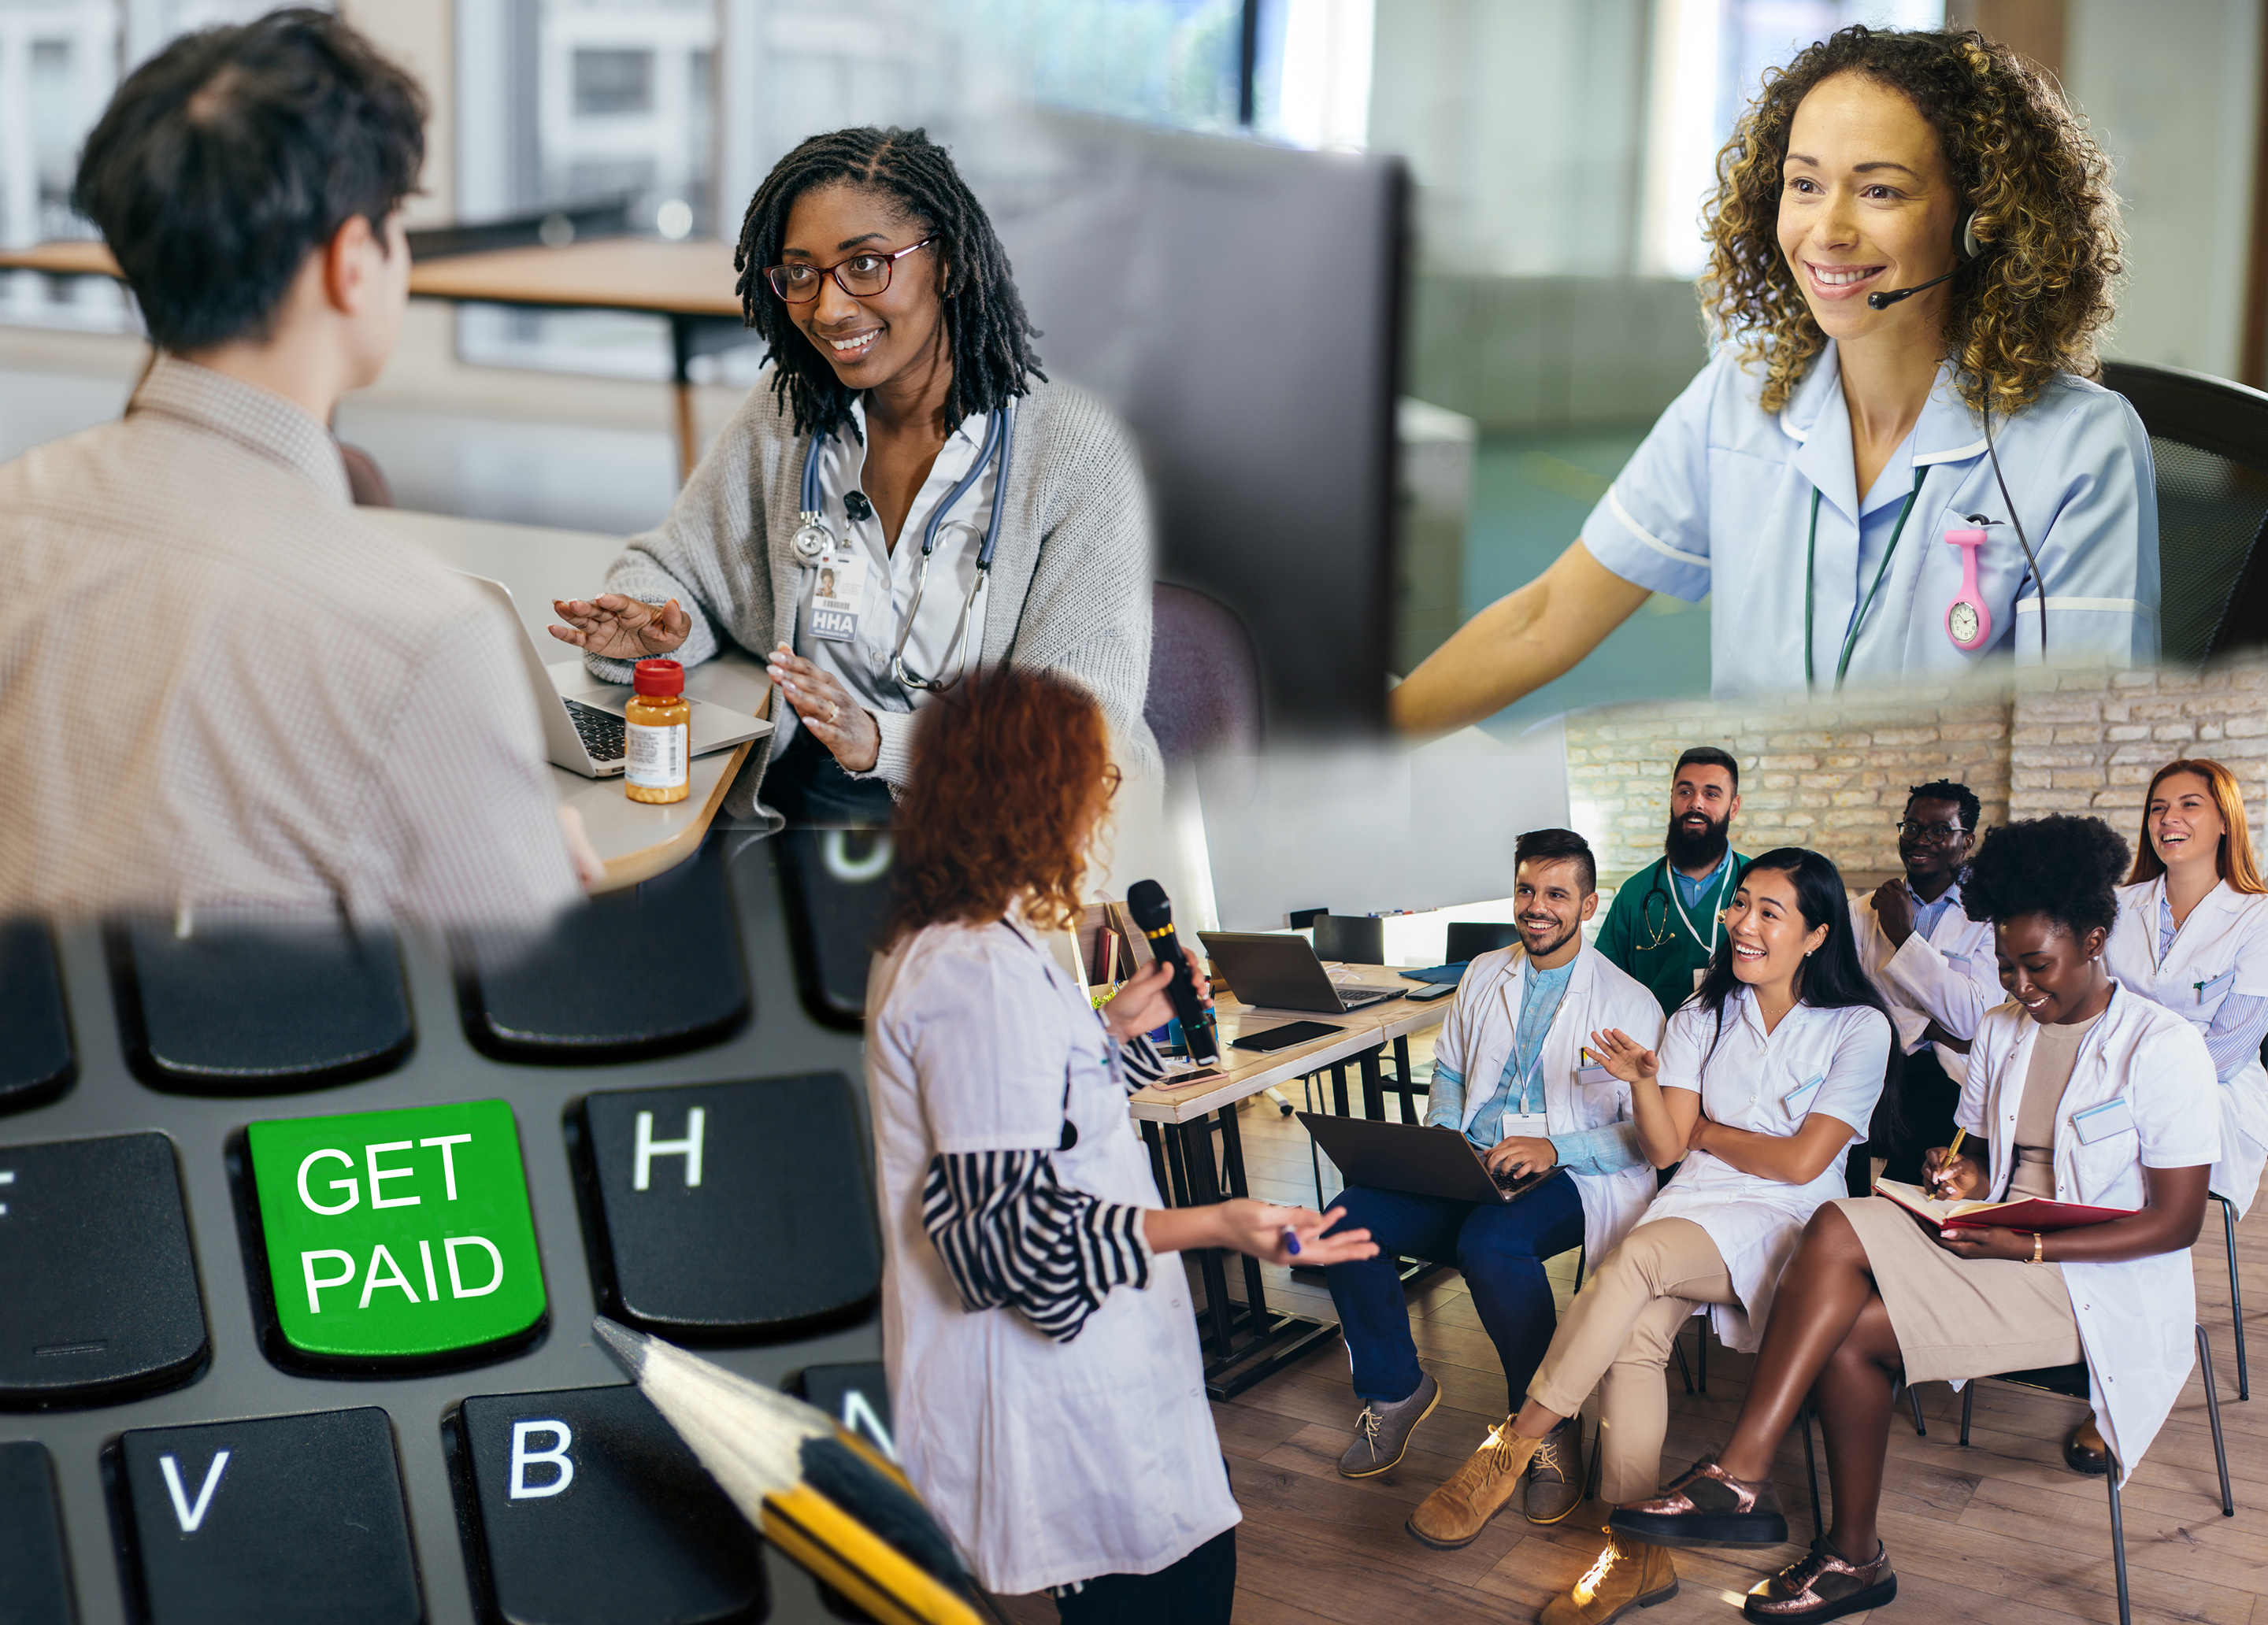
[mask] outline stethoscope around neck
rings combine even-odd
[[[1005,406],[990,412],[980,454],[972,467],[937,505],[924,529],[914,594],[902,619],[890,658],[890,677],[902,687],[939,693],[949,688],[962,675],[968,635],[976,599],[987,582],[998,543],[1012,456],[1012,413]],[[938,675],[923,678],[904,663],[904,651],[918,614],[937,539],[948,513],[981,477],[998,451],[998,468],[988,521],[976,561],[976,570]],[[814,568],[836,540],[825,522],[821,507],[820,457],[828,434],[815,434],[803,464],[799,498],[799,525],[792,540],[791,547],[802,566]]]

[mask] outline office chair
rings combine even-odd
[[[1249,755],[1257,752],[1263,731],[1259,665],[1249,635],[1235,614],[1212,598],[1189,588],[1158,583],[1152,589],[1153,621],[1145,717],[1165,759],[1170,762],[1208,752]]]
[[[2102,381],[2132,403],[2150,438],[2159,506],[2161,659],[2166,665],[2197,664],[2268,644],[2268,393],[2224,379],[2175,368],[2111,361],[2105,364]]]
[[[2087,1401],[2090,1399],[2088,1367],[2080,1363],[2052,1368],[2001,1373],[1970,1380],[1964,1387],[1960,1445],[1968,1447],[1974,1401],[1978,1383],[1988,1379]],[[2216,1385],[2206,1333],[2200,1325],[2194,1329],[2218,1471],[2222,1516],[2234,1518],[2234,1507]],[[2107,1478],[2119,1625],[2132,1625],[2119,1488],[2119,1463],[2113,1458]],[[1808,1407],[1800,1413],[1815,1539],[1823,1539],[1825,1530],[1812,1442],[1810,1410]]]
[[[1454,922],[1447,924],[1444,963],[1451,964],[1464,963],[1483,954],[1512,945],[1519,940],[1517,927],[1510,923],[1485,922]]]

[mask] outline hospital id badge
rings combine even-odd
[[[810,634],[818,640],[854,643],[866,585],[867,561],[851,555],[828,555],[819,560],[810,619]]]

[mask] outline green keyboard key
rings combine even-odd
[[[396,1110],[254,1122],[246,1130],[245,1145],[267,1263],[273,1315],[262,1329],[267,1352],[280,1364],[337,1369],[461,1364],[516,1350],[541,1333],[548,1305],[515,1123],[506,1102],[492,1099]]]

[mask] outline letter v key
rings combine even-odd
[[[232,1452],[223,1448],[213,1456],[193,1507],[185,1496],[176,1458],[170,1452],[158,1459],[181,1531],[185,1533],[194,1533],[200,1528]]]

